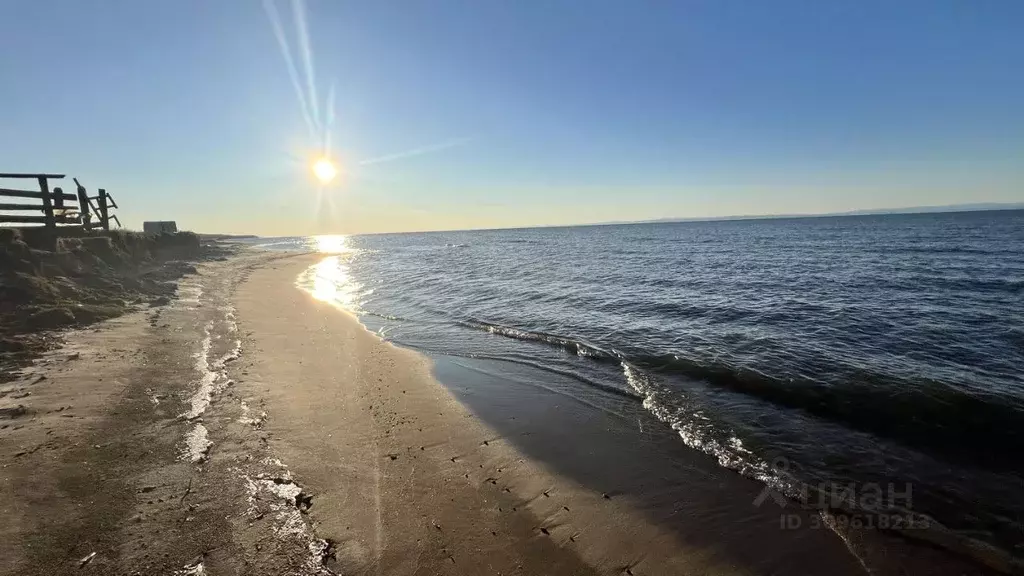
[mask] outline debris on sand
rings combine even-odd
[[[186,565],[183,569],[173,572],[174,576],[206,576],[208,573],[203,562],[201,557],[188,565]]]
[[[95,551],[82,558],[79,562],[79,568],[85,567],[88,564],[94,559],[97,554]]]

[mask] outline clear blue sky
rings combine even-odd
[[[803,213],[930,204],[1024,201],[1024,3],[1018,0],[750,1],[509,0],[391,1],[308,0],[305,7],[313,77],[309,83],[291,0],[274,2],[305,99],[313,83],[321,127],[311,136],[266,8],[260,0],[3,0],[0,11],[0,171],[62,171],[113,192],[134,227],[144,218],[176,219],[184,227],[205,231],[275,234],[469,228],[733,214]],[[308,169],[322,145],[331,85],[335,89],[331,155],[342,173],[328,188],[320,188]]]

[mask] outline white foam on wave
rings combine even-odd
[[[683,408],[669,408],[675,404],[661,400],[670,396],[669,391],[651,380],[646,374],[622,361],[623,372],[630,386],[644,397],[643,406],[658,418],[676,430],[687,446],[715,457],[721,466],[757,480],[778,492],[800,502],[808,502],[808,488],[791,478],[785,476],[785,466],[772,466],[745,447],[740,439],[731,435],[723,442],[716,440],[710,420],[698,411],[688,412]],[[908,510],[894,508],[889,514],[898,513],[913,530],[912,538],[935,544],[942,548],[954,550],[999,571],[1015,562],[1008,552],[966,535],[953,532],[928,516]],[[871,572],[858,546],[851,540],[849,527],[839,524],[829,510],[818,510],[823,525],[836,534],[867,571]],[[856,508],[852,493],[846,507]],[[836,493],[828,493],[828,499],[836,499]],[[895,531],[909,535],[902,528]],[[680,392],[676,391],[673,397],[678,398]]]
[[[721,466],[757,480],[787,495],[795,495],[797,490],[792,481],[782,477],[766,462],[744,447],[740,438],[730,435],[724,443],[715,438],[711,422],[697,410],[691,411],[664,400],[670,397],[679,398],[679,391],[671,394],[656,383],[647,375],[623,360],[621,364],[627,383],[643,398],[643,406],[660,420],[671,426],[679,435],[687,446],[715,457]]]
[[[489,333],[519,340],[541,342],[560,347],[581,357],[598,358],[618,355],[608,353],[591,344],[565,337],[520,329],[512,327],[480,322],[469,322],[468,325],[478,329],[483,329]]]

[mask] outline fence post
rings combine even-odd
[[[86,231],[91,230],[91,210],[89,201],[86,190],[83,186],[79,185],[77,187],[77,194],[80,207],[80,213],[83,227]]]
[[[64,204],[63,191],[61,187],[56,187],[53,191],[54,197],[53,195],[54,207],[55,211],[62,211],[64,208]]]
[[[52,229],[55,228],[55,224],[54,215],[47,178],[44,176],[39,176],[38,181],[42,195],[43,209],[44,212],[45,226]]]
[[[98,200],[100,215],[101,225],[105,231],[109,231],[108,205],[107,204],[107,194],[105,189],[100,188],[98,195]]]

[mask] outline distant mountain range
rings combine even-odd
[[[638,222],[648,223],[665,222],[685,222],[759,219],[802,218],[846,216],[895,214],[905,214],[984,211],[999,210],[1019,210],[1024,209],[1024,202],[1017,203],[976,203],[933,206],[923,206],[883,209],[870,209],[828,213],[810,214],[741,215],[735,215],[715,217],[671,217],[650,220],[607,222],[607,224]]]

